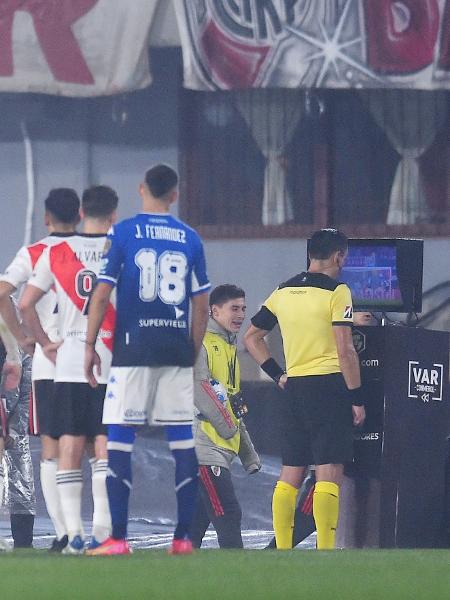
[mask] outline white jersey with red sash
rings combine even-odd
[[[31,245],[22,247],[17,253],[13,260],[0,277],[0,281],[5,281],[18,289],[28,281],[38,260],[45,248],[58,244],[64,239],[75,234],[54,233]],[[52,341],[56,341],[58,336],[57,301],[54,288],[50,288],[47,294],[37,303],[36,307],[43,329]],[[46,358],[40,346],[36,345],[32,366],[32,380],[50,380],[54,378],[55,369],[53,363]]]
[[[76,234],[63,242],[45,249],[36,265],[29,283],[46,292],[54,285],[58,304],[58,324],[59,334],[63,342],[57,353],[55,382],[87,382],[84,373],[84,361],[88,305],[101,265],[103,249],[105,245],[106,235],[100,234]],[[100,383],[107,383],[111,357],[116,311],[112,300],[108,307],[99,333],[96,349],[101,359],[101,374],[97,378]]]

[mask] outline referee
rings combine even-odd
[[[286,393],[280,407],[282,419],[282,470],[274,491],[272,506],[277,549],[292,549],[292,535],[297,493],[308,465],[316,465],[316,483],[313,500],[313,513],[317,530],[317,549],[334,549],[339,509],[339,488],[343,475],[343,464],[352,460],[352,426],[363,424],[365,417],[361,389],[359,362],[352,342],[351,325],[354,319],[350,289],[338,280],[348,252],[347,236],[335,229],[324,229],[314,233],[309,244],[310,267],[308,271],[296,275],[278,287],[269,297],[255,316],[245,336],[245,344],[249,352],[262,368]],[[285,355],[286,373],[270,355],[264,337],[277,323],[280,327]]]

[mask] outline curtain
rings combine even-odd
[[[437,133],[445,122],[447,110],[447,99],[444,91],[424,91],[405,89],[388,90],[377,89],[373,90],[363,90],[359,93],[376,122],[386,134],[390,142],[401,157],[394,178],[391,190],[387,220],[388,225],[404,225],[428,222],[430,216],[421,180],[418,159],[431,145]]]
[[[286,178],[286,160],[284,152],[304,112],[305,105],[303,92],[293,90],[277,88],[278,89],[251,89],[234,92],[237,107],[247,124],[255,141],[266,160],[261,218],[263,225],[279,225],[293,220],[294,216],[291,193],[288,188]]]

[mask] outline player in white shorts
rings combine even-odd
[[[151,424],[165,425],[169,442],[175,461],[175,478],[178,512],[178,520],[171,549],[172,553],[181,554],[192,552],[192,545],[188,534],[196,500],[198,467],[192,433],[193,407],[193,365],[202,342],[208,317],[208,292],[210,285],[207,277],[203,247],[198,234],[184,223],[170,215],[169,207],[177,199],[178,175],[167,165],[158,165],[148,170],[140,187],[143,211],[134,217],[117,224],[109,235],[98,285],[94,293],[90,309],[86,351],[86,374],[92,385],[97,385],[91,368],[101,360],[93,348],[109,297],[117,284],[117,316],[112,365],[106,394],[103,422],[108,424],[108,471],[107,483],[113,526],[111,538],[90,554],[125,554],[131,552],[126,540],[129,495],[131,484],[131,455],[135,433],[134,427],[147,421]],[[189,311],[192,302],[192,321],[189,329]]]
[[[97,346],[97,350],[102,358],[102,372],[98,374],[100,386],[95,390],[90,387],[84,375],[84,349],[86,338],[88,305],[100,268],[102,252],[106,241],[106,233],[115,219],[118,200],[116,193],[107,186],[94,186],[83,193],[81,213],[84,218],[83,233],[75,235],[64,242],[45,250],[38,262],[20,303],[25,322],[43,348],[46,355],[56,363],[55,382],[55,409],[51,427],[51,435],[59,440],[59,454],[57,478],[58,489],[69,538],[69,542],[63,553],[81,554],[84,550],[84,535],[81,518],[81,503],[82,481],[81,462],[87,441],[95,441],[95,458],[92,462],[94,509],[91,548],[99,545],[110,534],[110,516],[105,484],[107,466],[106,429],[102,422],[103,403],[111,356],[115,318],[115,309],[112,303],[108,303]],[[62,344],[52,343],[41,327],[34,307],[39,299],[54,285],[58,303],[58,325]]]
[[[49,235],[35,243],[21,248],[0,278],[0,311],[9,329],[16,337],[18,342],[28,353],[33,354],[32,371],[33,392],[30,410],[30,430],[32,434],[40,435],[42,446],[41,450],[40,477],[42,490],[48,513],[52,521],[56,533],[50,551],[60,552],[67,544],[66,530],[56,486],[56,479],[58,448],[58,442],[50,436],[50,420],[52,411],[54,364],[46,358],[39,344],[35,346],[27,336],[18,319],[17,313],[10,300],[10,295],[27,283],[35,265],[45,248],[57,244],[73,234],[79,221],[80,201],[75,191],[69,188],[56,188],[50,191],[45,201],[45,222]],[[36,307],[45,332],[52,341],[58,340],[57,323],[57,304],[55,292],[51,289],[42,298]]]

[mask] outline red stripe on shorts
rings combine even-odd
[[[313,506],[313,498],[315,487],[316,486],[312,486],[312,487],[308,493],[307,497],[305,499],[301,508],[301,512],[304,514],[312,514]]]
[[[216,490],[212,481],[210,477],[209,470],[210,467],[206,466],[199,466],[200,476],[203,483],[205,487],[213,509],[216,516],[224,516],[224,510]]]

